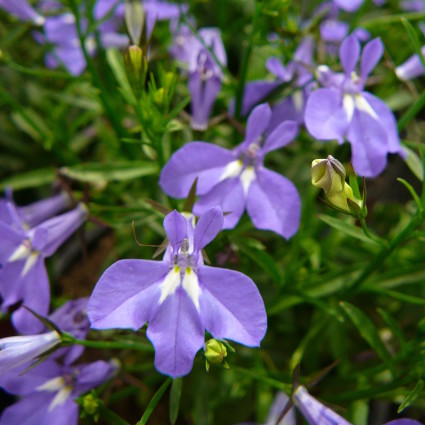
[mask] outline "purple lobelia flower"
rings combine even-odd
[[[61,337],[56,331],[49,332],[38,335],[20,336],[16,336],[0,339],[0,376],[1,376],[13,369],[28,363],[50,350],[61,343]]]
[[[118,363],[114,360],[107,362],[101,361],[75,366],[61,366],[52,360],[46,360],[24,374],[20,374],[17,370],[0,376],[0,386],[10,393],[21,397],[16,403],[4,410],[0,418],[0,425],[24,424],[29,425],[50,425],[54,424],[69,425],[78,425],[78,404],[73,400],[83,393],[102,384],[114,376],[118,368]]]
[[[299,386],[294,392],[293,396],[294,404],[300,411],[309,425],[352,425],[352,424],[332,410],[324,405],[308,393],[305,387]],[[420,422],[409,419],[399,419],[389,422],[383,425],[422,425]]]
[[[281,175],[266,169],[263,165],[264,156],[269,152],[287,145],[298,133],[298,124],[292,121],[284,121],[269,134],[265,136],[271,117],[271,110],[268,104],[262,104],[255,108],[248,118],[245,140],[235,149],[230,150],[204,142],[190,142],[174,153],[160,174],[160,185],[167,194],[179,198],[185,197],[194,181],[198,177],[197,189],[198,201],[194,206],[193,212],[198,215],[218,204],[227,214],[224,219],[224,228],[233,228],[238,222],[246,207],[255,227],[276,232],[287,239],[293,236],[298,229],[300,217],[300,198],[293,183]]]
[[[90,328],[90,323],[87,316],[87,309],[88,297],[68,301],[47,317],[62,331],[70,333],[76,338],[81,339],[85,338]],[[84,352],[84,346],[80,345],[71,345],[73,346],[60,348],[58,351],[53,354],[53,358],[62,357],[64,365],[70,365]]]
[[[0,294],[2,298],[2,310],[6,311],[11,306],[19,302],[23,303],[42,316],[47,315],[50,301],[50,291],[48,278],[43,259],[52,255],[59,247],[67,239],[82,225],[86,218],[88,213],[87,209],[82,203],[75,208],[68,212],[49,219],[28,231],[18,230],[0,221],[0,233],[2,240],[0,248]],[[13,324],[18,331],[25,334],[32,334],[42,331],[43,325],[35,317],[23,308],[18,308],[12,315]]]
[[[192,114],[191,127],[197,130],[205,130],[208,125],[208,120],[215,100],[221,88],[223,75],[220,67],[216,60],[224,67],[227,62],[226,53],[222,41],[220,31],[216,28],[203,28],[199,30],[198,35],[203,41],[203,43],[193,35],[187,26],[182,25],[176,33],[175,42],[170,51],[174,58],[187,65],[189,76],[189,80],[188,84],[191,97],[191,110]],[[209,50],[209,49],[215,54],[216,61]]]
[[[263,80],[253,81],[246,84],[242,102],[241,115],[246,116],[255,105],[262,101],[282,84],[292,82],[293,86],[299,88],[303,88],[303,90],[298,90],[273,107],[273,113],[270,127],[274,128],[284,120],[293,120],[303,124],[303,115],[305,99],[308,93],[308,82],[314,78],[311,71],[313,60],[314,42],[312,38],[306,37],[302,41],[296,50],[293,58],[285,67],[278,57],[270,57],[266,62],[266,69],[277,78],[273,81],[267,81]],[[232,102],[229,109],[232,114],[234,111],[234,102]]]
[[[326,67],[322,66],[318,68],[319,81],[326,87],[317,90],[310,95],[306,105],[305,116],[306,127],[312,136],[320,140],[331,140],[335,139],[342,144],[345,137],[351,144],[353,166],[357,174],[367,177],[374,177],[381,173],[386,165],[388,153],[395,153],[404,154],[397,131],[395,118],[388,106],[377,97],[364,90],[365,83],[369,74],[377,64],[383,53],[383,45],[379,38],[373,40],[364,47],[360,62],[360,76],[356,75],[355,68],[360,56],[360,45],[355,35],[350,35],[342,44],[340,48],[340,58],[344,73],[338,74],[332,72]]]
[[[28,2],[27,0],[0,0],[0,7],[15,16],[24,21],[28,21],[32,22],[36,25],[40,26],[44,24],[45,20],[43,16],[38,13]]]
[[[333,0],[336,5],[340,8],[344,10],[349,12],[353,12],[357,10],[363,3],[364,0]]]
[[[5,199],[0,199],[0,221],[16,228],[26,230],[55,215],[70,206],[70,197],[64,192],[59,193],[59,194],[30,204],[22,207],[16,206],[12,197],[12,192],[8,189]]]
[[[425,70],[419,57],[417,54],[414,54],[402,64],[400,66],[396,67],[395,72],[399,79],[406,81],[417,77],[425,74]],[[425,25],[420,22],[419,27],[425,36]],[[422,55],[425,55],[425,45],[421,49]]]
[[[193,216],[186,218],[175,210],[164,218],[164,227],[168,238],[169,244],[162,261],[138,260],[122,260],[115,263],[104,272],[91,295],[88,306],[88,315],[93,328],[99,329],[118,328],[130,328],[138,331],[148,321],[147,336],[155,346],[155,367],[162,373],[175,377],[186,375],[191,371],[195,355],[204,346],[204,334],[206,329],[214,338],[230,339],[248,346],[254,347],[259,345],[266,332],[266,313],[262,299],[254,283],[250,278],[239,272],[204,265],[201,250],[214,239],[222,227],[223,215],[220,207],[215,207],[202,214],[195,227]]]

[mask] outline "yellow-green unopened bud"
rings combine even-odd
[[[147,60],[146,55],[143,49],[136,45],[130,45],[127,49],[124,55],[124,61],[129,79],[137,95],[141,89],[144,84],[147,72]]]
[[[97,422],[99,415],[99,409],[101,402],[101,401],[92,394],[87,394],[89,395],[84,396],[81,403],[83,412],[83,416],[86,416],[84,417],[90,416],[94,418],[96,422]]]
[[[159,88],[154,94],[154,99],[155,103],[159,106],[161,106],[164,100],[164,95],[165,93],[164,88]]]
[[[313,185],[323,189],[327,195],[332,192],[339,192],[344,190],[344,186],[346,174],[345,169],[341,162],[329,155],[327,159],[317,159],[312,162],[311,175]]]
[[[341,162],[329,155],[326,159],[317,159],[313,161],[311,170],[312,184],[323,189],[327,199],[332,206],[345,211],[351,214],[357,215],[361,214],[362,206],[362,201],[356,198],[353,193],[352,188],[345,182],[346,172],[344,167]]]
[[[221,342],[214,339],[210,339],[206,344],[205,348],[206,366],[207,372],[209,369],[209,364],[223,364],[224,367],[229,368],[228,364],[224,360],[227,355],[227,349],[225,345]]]

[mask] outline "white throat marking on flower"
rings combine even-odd
[[[159,301],[159,305],[161,305],[169,295],[172,295],[180,285],[181,280],[180,269],[179,265],[175,265],[168,273],[165,278],[163,282],[160,286],[161,290],[161,295]]]
[[[355,107],[359,110],[366,113],[376,120],[380,120],[378,116],[368,101],[361,94],[357,94],[355,97]]]
[[[199,298],[201,290],[199,284],[198,278],[195,272],[189,267],[187,267],[184,274],[182,285],[186,292],[188,294],[198,311],[200,311]]]
[[[62,404],[69,398],[71,394],[73,389],[71,386],[67,385],[65,379],[62,377],[57,377],[49,380],[44,383],[36,388],[39,391],[47,391],[52,392],[57,391],[57,393],[49,405],[48,410],[50,412],[56,407]]]
[[[238,177],[240,174],[243,168],[243,162],[240,160],[234,160],[236,161],[232,161],[226,165],[222,174],[220,177],[220,181],[222,181],[229,178]]]
[[[343,107],[347,115],[348,121],[351,121],[353,117],[355,108],[355,103],[352,94],[345,94],[343,98]]]
[[[240,178],[243,188],[245,196],[247,195],[250,186],[252,182],[253,181],[254,181],[256,177],[254,167],[250,166],[248,166],[242,173],[240,177]]]

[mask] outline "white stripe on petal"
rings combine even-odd
[[[167,275],[163,283],[160,285],[161,289],[161,296],[159,300],[159,304],[162,304],[169,295],[173,294],[180,285],[181,282],[180,267],[176,265]]]
[[[64,403],[70,396],[72,392],[73,388],[69,386],[64,386],[55,396],[50,404],[48,408],[49,413],[50,412],[56,407]]]
[[[248,166],[243,172],[240,177],[242,184],[245,196],[247,195],[250,186],[252,182],[256,177],[254,169],[252,166]]]
[[[199,299],[200,293],[201,291],[196,273],[189,267],[187,267],[183,279],[182,285],[196,307],[198,311],[200,310]]]
[[[29,256],[26,261],[23,269],[21,273],[21,275],[22,277],[26,275],[30,269],[34,266],[38,258],[39,254],[38,252],[32,252]]]
[[[8,259],[8,262],[12,262],[24,259],[30,256],[31,250],[30,244],[29,244],[27,240],[17,247],[13,253],[12,253]]]
[[[225,168],[220,178],[220,182],[228,178],[237,177],[241,173],[243,166],[243,164],[241,160],[237,160],[230,162]]]
[[[378,120],[379,118],[369,103],[362,95],[358,94],[355,98],[355,105],[357,109],[370,115],[373,119]]]
[[[345,94],[343,100],[343,106],[348,118],[348,121],[352,121],[351,120],[353,116],[355,107],[355,103],[353,97],[353,95],[349,94]]]
[[[39,391],[57,391],[61,389],[61,388],[65,386],[65,381],[63,377],[59,376],[58,376],[47,381],[43,384],[37,387],[36,390]]]

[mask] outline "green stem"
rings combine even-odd
[[[376,270],[377,270],[382,263],[394,250],[397,246],[409,237],[416,226],[422,223],[422,214],[417,214],[409,223],[409,224],[394,237],[387,246],[383,247],[381,250],[373,259],[363,270],[361,274],[352,282],[348,285],[347,290],[347,294],[350,294],[358,290],[369,276]]]
[[[154,351],[153,347],[149,344],[139,343],[131,341],[102,341],[84,340],[75,338],[69,334],[64,334],[63,337],[64,342],[68,344],[80,345],[91,348],[106,349],[124,349],[140,351],[150,352]]]
[[[401,23],[400,19],[403,18],[410,21],[415,20],[419,20],[425,18],[425,12],[413,12],[411,13],[407,13],[381,16],[374,18],[362,20],[359,21],[359,26],[366,27],[374,27],[380,24],[388,24]]]
[[[244,91],[249,62],[252,50],[254,37],[256,32],[259,18],[262,8],[263,3],[256,3],[251,32],[249,38],[249,43],[244,55],[241,70],[239,81],[239,85],[237,86],[236,97],[235,112],[235,116],[237,119],[241,117],[240,115],[241,111]]]
[[[82,51],[88,68],[92,77],[93,84],[99,89],[99,96],[105,110],[118,138],[120,139],[125,136],[125,131],[122,125],[116,110],[112,106],[107,96],[99,74],[97,71],[91,58],[87,51],[85,35],[82,30],[81,21],[76,0],[69,0],[69,4],[76,20],[76,27]]]

